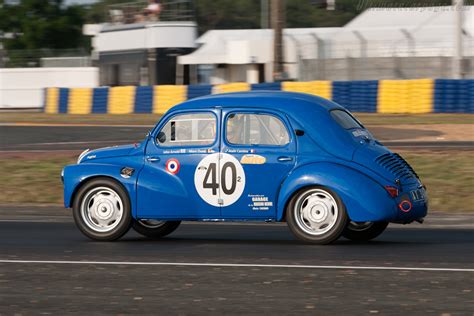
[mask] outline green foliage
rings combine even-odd
[[[102,23],[108,20],[108,11],[107,9],[109,5],[117,4],[121,3],[130,2],[134,2],[131,0],[100,0],[87,7],[86,15],[86,19],[87,23]]]
[[[260,27],[260,1],[248,0],[222,0],[218,1],[212,0],[196,0],[195,3],[196,13],[196,17],[200,33],[203,33],[208,30],[213,29],[252,29]]]
[[[0,32],[14,34],[13,38],[8,38],[4,40],[4,46],[8,49],[32,49],[47,48],[58,49],[84,47],[85,43],[82,33],[82,26],[84,23],[85,9],[81,6],[66,6],[62,5],[62,0],[23,0],[18,4],[2,4],[0,10]]]
[[[250,0],[195,0],[196,13],[196,17],[199,27],[199,32],[203,33],[208,30],[213,29],[249,29],[260,28],[260,1]],[[339,0],[337,9],[333,11],[329,11],[320,5],[313,4],[313,1],[305,0],[286,0],[286,26],[290,28],[307,27],[342,26],[358,14],[356,8],[357,2],[349,0]]]
[[[356,7],[356,2],[348,0],[344,1],[342,0],[336,1],[337,5],[336,10],[330,11],[326,10],[326,8],[312,4],[311,1],[305,0],[287,0],[286,24],[288,28],[309,27],[337,27],[342,26],[348,22],[358,14]]]

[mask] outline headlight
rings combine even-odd
[[[77,164],[79,164],[84,156],[91,150],[89,149],[87,149],[83,151],[79,156],[77,160]]]

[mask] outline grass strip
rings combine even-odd
[[[474,152],[470,151],[456,152],[436,152],[429,151],[425,152],[400,152],[415,169],[428,189],[431,210],[447,212],[474,212],[474,163]],[[62,204],[62,197],[63,191],[60,179],[60,172],[64,165],[75,163],[76,157],[70,156],[52,157],[32,158],[26,157],[6,158],[0,158],[0,172],[7,177],[0,184],[0,204]]]

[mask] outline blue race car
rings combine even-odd
[[[370,240],[381,234],[390,222],[407,224],[416,221],[421,222],[427,213],[428,204],[426,190],[416,173],[400,155],[393,153],[376,140],[361,123],[343,107],[329,100],[306,94],[273,92],[247,92],[212,95],[187,101],[170,109],[140,144],[112,147],[83,152],[75,165],[66,166],[62,173],[65,207],[72,207],[75,221],[82,233],[95,240],[114,240],[120,238],[132,227],[141,234],[151,238],[163,237],[174,231],[182,221],[286,221],[293,234],[302,241],[319,244],[326,244],[337,240],[341,235],[352,240]]]

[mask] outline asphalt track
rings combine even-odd
[[[134,125],[128,126],[28,126],[0,125],[0,152],[25,151],[76,150],[82,150],[88,148],[96,148],[115,145],[139,142],[143,140],[146,134],[154,126],[138,126]],[[435,136],[436,131],[426,131],[380,127],[374,127],[370,129],[378,139],[391,148],[458,150],[474,150],[474,141],[449,141],[429,142],[412,140],[417,136]]]
[[[284,224],[185,223],[173,234],[161,240],[148,240],[132,231],[121,240],[113,243],[92,242],[81,235],[75,227],[67,210],[44,208],[6,208],[0,206],[0,315],[21,314],[122,314],[165,315],[169,314],[212,315],[230,314],[393,315],[474,315],[474,222],[472,217],[466,217],[454,222],[450,214],[430,224],[430,217],[424,225],[392,226],[377,240],[367,243],[354,243],[343,239],[330,246],[305,245],[295,240]],[[72,126],[0,126],[0,152],[19,151],[33,151],[79,150],[140,141],[151,127],[123,126]],[[391,147],[466,150],[474,149],[474,142],[449,142],[431,143],[411,141],[391,130],[375,129],[373,133]]]
[[[472,228],[459,228],[455,225],[440,227],[435,224],[399,226],[393,225],[377,240],[367,243],[354,243],[343,239],[330,246],[307,245],[295,240],[284,224],[192,223],[183,223],[174,234],[160,240],[148,240],[131,231],[121,241],[110,243],[93,242],[82,236],[75,227],[67,209],[51,213],[47,208],[3,210],[11,216],[0,216],[0,314],[96,314],[100,313],[123,314],[260,314],[365,315],[369,314],[392,315],[472,315],[474,311],[474,236]]]

